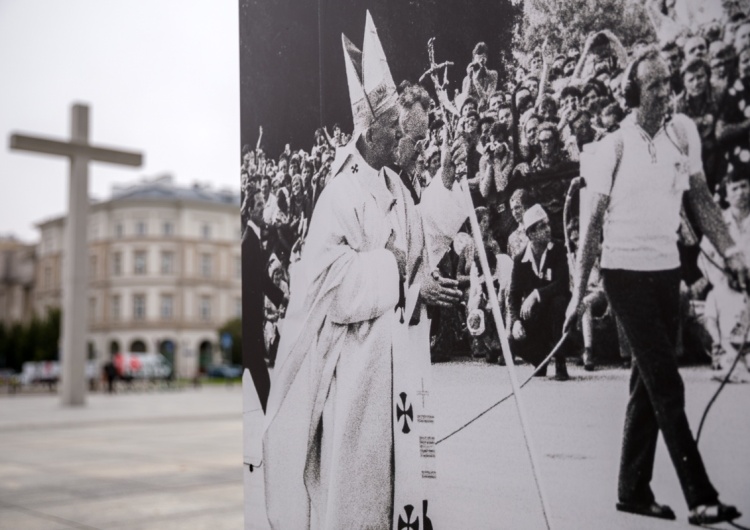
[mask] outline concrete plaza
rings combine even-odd
[[[0,530],[62,529],[242,529],[243,507],[240,386],[206,386],[197,389],[115,394],[90,394],[85,408],[63,409],[54,395],[0,395]],[[621,429],[627,397],[628,371],[608,368],[590,374],[571,366],[572,381],[534,380],[523,392],[540,463],[542,479],[556,529],[690,529],[678,482],[661,440],[659,444],[653,487],[660,502],[671,504],[678,516],[676,523],[621,514],[614,510]],[[514,403],[509,400],[457,435],[438,445],[440,491],[429,511],[436,529],[541,529],[544,525]],[[737,504],[744,515],[739,524],[750,527],[750,415],[750,385],[728,385],[709,415],[700,445],[710,475],[725,502]],[[440,438],[505,395],[510,387],[506,368],[468,361],[435,365],[435,395],[440,413],[436,431]],[[706,367],[682,370],[686,385],[688,414],[694,429],[716,385]],[[250,509],[258,514],[263,502],[261,494],[252,496]],[[250,527],[267,528],[260,516]],[[528,365],[518,368],[521,376],[530,373]]]

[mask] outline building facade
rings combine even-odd
[[[239,194],[196,185],[189,187],[176,186],[171,177],[165,176],[124,187],[115,187],[110,200],[91,203],[88,226],[89,253],[88,274],[90,279],[88,297],[89,357],[102,361],[119,351],[161,352],[172,362],[177,377],[192,377],[220,359],[217,329],[230,319],[241,317],[241,276]],[[48,307],[61,307],[61,286],[65,216],[40,222],[41,239],[38,249],[37,273],[34,305],[38,314],[45,314]]]
[[[33,290],[34,290],[36,260],[36,245],[24,243],[11,236],[7,237],[0,237],[0,322],[6,325],[18,323],[23,324],[30,322],[34,312]]]

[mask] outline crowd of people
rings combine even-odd
[[[243,278],[243,289],[259,304],[265,293],[264,334],[255,332],[248,365],[266,416],[263,449],[267,513],[272,527],[403,527],[413,520],[415,506],[426,523],[434,489],[436,442],[430,363],[464,353],[498,363],[512,355],[535,365],[537,375],[546,375],[546,355],[555,353],[555,379],[568,380],[566,361],[575,335],[582,336],[582,363],[587,370],[595,369],[602,338],[595,325],[606,316],[619,351],[630,351],[633,358],[618,480],[617,511],[674,520],[674,510],[657,502],[651,485],[658,435],[662,434],[688,504],[690,523],[701,526],[740,518],[737,507],[722,503],[708,476],[685,412],[685,387],[678,369],[679,338],[696,326],[681,315],[680,306],[704,306],[702,326],[720,377],[728,377],[747,353],[748,219],[750,212],[750,112],[746,100],[750,85],[750,20],[734,0],[727,0],[725,17],[717,23],[681,26],[674,3],[656,0],[647,4],[657,39],[624,43],[607,29],[583,37],[583,47],[557,50],[546,40],[505,79],[492,68],[487,44],[477,42],[457,93],[448,91],[446,67],[435,60],[433,39],[428,44],[431,68],[422,77],[432,84],[394,83],[372,16],[367,12],[363,53],[344,35],[342,41],[354,128],[350,139],[338,128],[317,131],[312,149],[293,152],[289,145],[278,158],[269,161],[258,144],[243,149],[243,256],[247,267],[266,266],[260,277]],[[263,351],[272,362],[279,358],[269,393]],[[748,380],[747,362],[733,373],[736,382]],[[507,331],[511,350],[501,351],[502,328]]]
[[[467,354],[502,363],[502,356],[475,243],[480,238],[486,251],[514,355],[538,365],[560,337],[571,288],[582,214],[579,196],[586,183],[580,175],[587,148],[617,130],[628,114],[626,64],[641,51],[654,47],[669,66],[669,81],[673,111],[690,117],[699,130],[706,181],[736,241],[747,247],[750,238],[750,16],[728,1],[723,19],[689,28],[680,25],[676,15],[666,10],[651,13],[658,39],[625,45],[608,29],[587,35],[580,48],[555,49],[547,42],[527,54],[525,63],[505,67],[516,75],[503,80],[492,67],[489,48],[481,41],[475,46],[460,89],[451,94],[438,71],[432,74],[429,137],[419,142],[417,170],[403,177],[415,199],[442,168],[441,147],[445,137],[461,138],[469,153],[463,170],[481,228],[481,237],[475,239],[467,222],[437,268],[436,275],[457,280],[463,295],[459,306],[429,310],[432,321],[431,355],[435,362]],[[330,134],[324,127],[315,131],[312,148],[292,150],[288,144],[278,157],[265,153],[260,138],[255,148],[245,145],[242,152],[243,215],[256,211],[268,279],[288,298],[291,271],[301,254],[311,215],[330,177],[337,152],[352,138],[336,124]],[[705,307],[704,326],[697,330],[688,315],[683,320],[683,335],[702,336],[714,367],[725,374],[740,351],[747,317],[742,296],[733,296],[710,248],[686,214],[681,228],[682,292],[687,307]],[[596,330],[603,326],[627,363],[628,340],[611,312],[596,269],[590,278],[581,321],[581,360],[588,371],[596,367],[595,352],[604,350],[596,342],[609,340]],[[283,325],[284,307],[266,300],[264,327],[265,345],[272,365]],[[566,380],[565,358],[556,358],[556,377]],[[734,380],[748,381],[747,365],[733,374]]]

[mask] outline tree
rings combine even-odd
[[[39,337],[36,343],[36,348],[34,354],[34,360],[40,361],[51,360],[58,360],[59,343],[61,331],[61,310],[58,308],[48,308],[46,318],[39,323]]]
[[[20,373],[24,360],[22,354],[22,349],[24,341],[24,337],[25,331],[23,326],[18,323],[14,323],[9,327],[5,344],[5,357],[6,367]]]
[[[541,45],[544,39],[548,36],[551,45],[555,48],[563,50],[571,46],[582,47],[589,33],[608,29],[620,38],[627,48],[639,39],[654,40],[655,32],[643,6],[639,3],[628,0],[526,0],[521,31],[521,39],[518,43],[525,52],[529,52]]]
[[[58,360],[58,346],[60,337],[61,311],[57,308],[48,309],[46,317],[41,319],[35,315],[28,324],[15,323],[7,325],[0,323],[0,368],[7,368],[19,372],[25,362]]]
[[[225,333],[229,333],[232,338],[231,359],[231,364],[242,364],[242,322],[241,318],[236,318],[228,321],[220,328],[217,331],[219,338],[219,344],[221,344],[221,336]]]
[[[8,332],[4,323],[0,321],[0,369],[8,368],[8,353],[9,349],[8,340]]]

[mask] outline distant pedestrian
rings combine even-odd
[[[117,376],[117,370],[112,360],[109,360],[104,366],[104,374],[107,381],[107,392],[110,394],[114,393],[114,386],[115,380]]]

